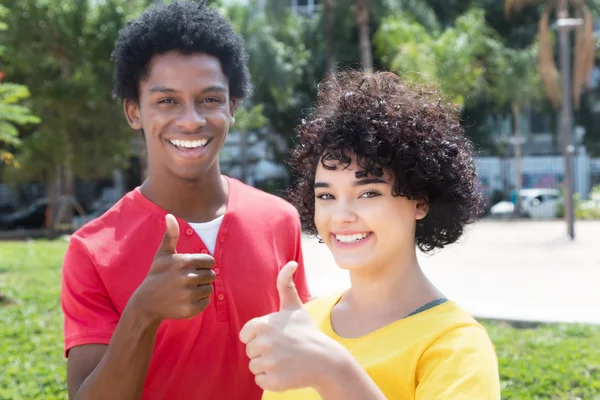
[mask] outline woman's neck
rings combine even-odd
[[[343,300],[347,308],[357,315],[379,314],[384,317],[394,316],[402,318],[427,303],[443,296],[428,279],[423,272],[417,259],[416,252],[413,247],[412,251],[408,251],[398,255],[397,259],[380,266],[369,266],[350,272],[351,287],[344,296]]]

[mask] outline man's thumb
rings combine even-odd
[[[171,214],[167,214],[165,218],[166,223],[166,227],[164,235],[161,243],[157,251],[157,255],[176,254],[176,248],[179,236],[179,226],[177,221],[175,217]]]
[[[293,279],[294,274],[299,266],[296,261],[290,261],[279,272],[277,280],[277,287],[280,299],[280,311],[285,309],[290,310],[304,307],[296,289]]]

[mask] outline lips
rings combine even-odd
[[[169,147],[175,151],[178,156],[188,160],[192,160],[202,158],[207,151],[209,146],[212,141],[212,138],[203,138],[197,137],[194,139],[168,139],[165,141],[169,143]]]
[[[367,238],[371,233],[372,232],[362,232],[364,233],[342,234],[334,234],[334,236],[339,242],[346,243],[352,243],[360,241]]]
[[[339,232],[330,234],[331,240],[330,242],[332,246],[341,250],[350,250],[359,248],[366,245],[371,242],[375,236],[373,232],[367,231],[354,231],[350,232]]]
[[[192,140],[186,139],[187,140],[176,139],[169,139],[169,142],[174,146],[178,148],[189,149],[193,149],[206,146],[210,140],[206,138],[203,138],[199,139]]]

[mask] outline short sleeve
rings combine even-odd
[[[305,303],[311,300],[311,296],[308,285],[303,258],[302,243],[302,231],[299,217],[296,213],[292,223],[294,231],[295,239],[294,246],[295,244],[295,251],[294,260],[298,263],[298,267],[294,277],[294,282],[301,300]]]
[[[62,273],[61,302],[64,318],[64,349],[66,357],[70,348],[86,344],[108,344],[116,327],[120,317],[111,300],[89,253],[79,237],[73,235],[64,258]]]
[[[417,372],[417,385],[415,399],[420,400],[500,400],[500,386],[497,359],[493,345],[484,328],[478,325],[467,325],[452,330],[444,334],[425,351],[420,360]]]

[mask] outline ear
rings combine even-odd
[[[137,102],[131,99],[127,98],[123,103],[124,111],[129,125],[133,129],[137,131],[142,130],[141,115],[139,106]]]
[[[230,126],[234,125],[235,121],[235,115],[239,102],[236,98],[231,98],[229,102],[230,110]]]
[[[428,199],[419,199],[421,200],[416,200],[415,207],[416,205],[415,212],[415,219],[418,220],[422,220],[428,214],[429,210],[429,204],[427,200]]]

